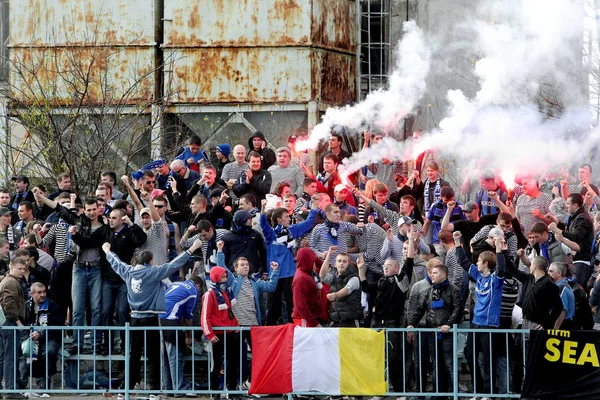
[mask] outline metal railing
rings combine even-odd
[[[200,327],[165,326],[132,326],[128,324],[124,327],[43,327],[44,336],[40,340],[37,361],[27,362],[35,356],[33,346],[28,346],[27,354],[21,354],[21,344],[37,327],[23,327],[3,326],[0,331],[4,343],[10,338],[15,344],[12,355],[18,360],[12,380],[6,380],[12,374],[4,370],[5,388],[2,393],[99,394],[107,392],[123,395],[127,399],[133,394],[207,395],[212,394],[247,395],[248,391],[244,384],[249,376],[250,348],[244,340],[249,334],[249,327],[214,328],[218,330],[240,333],[223,336],[224,360],[233,350],[239,357],[234,388],[225,389],[225,385],[230,379],[228,368],[219,373],[219,388],[211,384],[211,368],[212,348],[203,336]],[[487,329],[463,329],[455,326],[443,335],[439,329],[384,328],[386,335],[386,374],[388,389],[384,396],[451,397],[455,399],[465,397],[518,398],[523,378],[527,330]],[[179,366],[182,360],[183,368],[175,367],[173,387],[168,389],[164,371],[169,371],[165,332],[175,333],[173,338],[167,340],[182,353],[177,353],[173,365]],[[121,352],[113,350],[112,345],[102,354],[99,338],[103,333],[107,338],[104,343],[121,342]],[[76,354],[70,354],[75,330],[86,335]],[[139,365],[140,381],[134,388],[131,373],[132,365]],[[132,354],[132,347],[139,347],[141,339],[145,345],[138,362]],[[181,343],[183,331],[191,332],[191,346],[185,346]],[[160,383],[152,382],[152,370],[159,367]],[[44,354],[48,348],[57,352],[55,361]],[[181,372],[186,387],[175,387]],[[313,392],[300,392],[295,394],[316,396],[326,394]],[[159,360],[154,359],[157,350],[155,346],[159,346]],[[214,368],[221,368],[221,361],[215,363]],[[56,372],[51,366],[56,362]]]

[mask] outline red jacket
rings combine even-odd
[[[320,315],[321,311],[321,302],[319,290],[312,274],[315,262],[317,258],[314,252],[308,248],[301,248],[296,255],[297,267],[296,272],[292,283],[293,301],[294,305],[292,314],[292,318],[301,319],[305,319],[308,326],[314,326],[318,325],[317,319]]]
[[[203,295],[202,302],[201,325],[205,336],[210,340],[217,334],[222,334],[224,331],[214,331],[213,326],[219,327],[240,326],[236,318],[231,319],[229,316],[229,312],[232,308],[231,302],[226,292],[221,293],[228,308],[219,309],[219,306],[217,296],[214,291],[216,289],[211,289]],[[228,273],[226,269],[221,267],[213,267],[210,272],[210,276],[211,282],[219,282],[224,273]]]

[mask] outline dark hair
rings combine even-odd
[[[534,233],[541,234],[548,233],[548,228],[546,224],[542,222],[537,222],[532,225],[529,231],[529,234]]]
[[[143,250],[138,253],[136,257],[136,262],[139,264],[149,264],[152,259],[153,261],[153,254],[151,251],[147,250]]]
[[[346,214],[343,219],[345,222],[349,222],[355,224],[359,223],[359,220],[357,216],[350,214]]]
[[[590,175],[592,172],[592,168],[590,164],[584,164],[579,168],[583,168],[588,167],[590,171]]]
[[[35,186],[40,190],[45,193],[47,192],[47,190],[45,186],[46,185],[40,184]]]
[[[0,188],[0,193],[6,193],[10,194],[10,193],[9,189],[5,188]]]
[[[84,205],[97,205],[97,198],[93,196],[89,196],[91,197],[87,197],[84,201]],[[113,209],[115,208],[114,206]]]
[[[546,272],[548,268],[548,262],[545,257],[541,256],[537,256],[531,261],[536,264],[536,269]]]
[[[36,239],[36,235],[34,234],[29,234],[24,237],[24,240],[30,243],[34,243],[35,244],[37,243]],[[1,243],[0,246],[1,248]]]
[[[335,131],[331,133],[331,137],[335,137],[339,142],[343,142],[343,138],[342,134]]]
[[[70,174],[67,172],[63,172],[57,176],[57,181],[63,182],[62,181],[66,178],[70,178]]]
[[[255,196],[251,194],[245,194],[241,196],[240,199],[244,199],[245,201],[249,203],[254,207],[256,207],[257,202]]]
[[[401,197],[401,201],[404,200],[408,201],[412,207],[416,207],[417,203],[416,199],[411,195],[405,195]]]
[[[335,165],[336,164],[339,164],[339,159],[335,154],[331,153],[326,153],[323,158],[325,161],[325,159],[329,159],[333,161]]]
[[[502,221],[510,224],[511,223],[513,218],[511,214],[506,212],[500,212],[497,218],[497,222],[498,222]]]
[[[69,199],[70,201],[70,193],[66,192],[62,192],[57,196],[56,200]]]
[[[143,177],[147,177],[154,178],[155,176],[154,172],[151,170],[145,170],[143,174]]]
[[[117,177],[115,172],[110,170],[106,170],[101,173],[101,176],[109,176],[113,182],[114,183],[116,184],[117,180]]]
[[[262,158],[260,154],[257,152],[253,150],[249,152],[248,159],[249,161],[249,159],[254,157],[255,158]]]
[[[196,145],[201,146],[202,144],[200,137],[199,137],[196,135],[191,135],[187,140],[188,145]]]
[[[577,204],[578,207],[583,207],[583,197],[581,194],[577,193],[571,193],[570,195],[569,193],[568,199],[570,199],[572,204]]]
[[[313,178],[309,177],[305,177],[303,181],[303,187],[305,187],[311,185],[313,183],[317,183],[317,181]]]
[[[30,257],[31,257],[37,262],[39,259],[39,254],[38,249],[34,246],[28,246],[24,248],[26,249],[25,250],[29,252]]]
[[[31,255],[27,248],[23,247],[18,249],[14,252],[15,257],[19,257],[24,256],[31,257]]]
[[[454,189],[452,187],[448,186],[444,186],[441,190],[440,195],[440,197],[443,197],[447,199],[449,198],[453,198],[455,195]]]
[[[118,209],[126,210],[129,204],[127,200],[120,199],[115,202],[112,207],[113,210]]]
[[[279,197],[282,197],[282,193],[284,188],[286,187],[291,188],[290,184],[286,182],[279,182],[276,186],[273,192],[273,194]]]
[[[208,232],[212,229],[214,229],[211,223],[207,220],[200,220],[196,225],[198,233],[203,231]]]
[[[287,209],[283,208],[277,208],[273,210],[271,217],[272,226],[276,226],[278,224],[277,221],[278,218],[281,218],[284,213],[288,213]]]
[[[27,201],[22,201],[19,203],[19,207],[21,206],[25,206],[26,209],[32,211],[33,211],[33,204],[31,202]]]
[[[203,167],[203,171],[209,169],[214,171],[215,173],[215,175],[217,171],[215,167],[211,164],[205,164]]]

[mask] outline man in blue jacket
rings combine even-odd
[[[490,251],[485,251],[480,254],[476,265],[469,262],[462,246],[460,232],[453,232],[456,248],[456,253],[463,268],[476,283],[476,301],[471,323],[471,327],[475,329],[498,329],[500,325],[500,317],[502,298],[502,293],[506,272],[506,263],[505,256],[501,251],[509,249],[503,236],[495,237],[495,254]],[[494,393],[507,393],[507,383],[506,379],[507,371],[506,355],[500,351],[506,340],[504,334],[493,334],[490,340],[490,333],[477,333],[475,337],[475,353],[482,352],[482,358],[478,357],[480,370],[483,378],[484,393],[491,393],[495,382],[498,386],[498,390]],[[495,361],[490,371],[490,359]]]
[[[267,319],[267,325],[276,325],[282,315],[282,294],[285,299],[287,314],[287,322],[292,322],[291,315],[293,307],[292,283],[296,268],[296,263],[294,259],[296,248],[296,239],[304,236],[313,228],[318,208],[318,202],[312,202],[311,210],[307,219],[301,223],[290,225],[290,214],[285,208],[278,208],[273,211],[272,218],[274,228],[268,223],[264,211],[266,201],[262,205],[262,212],[260,216],[260,224],[267,247],[267,265],[274,261],[280,266],[279,277],[276,290],[269,296]]]
[[[159,266],[153,266],[153,257],[152,252],[146,250],[139,253],[136,257],[137,265],[133,266],[124,263],[112,252],[110,243],[104,243],[102,247],[108,261],[113,269],[127,284],[128,300],[131,311],[131,326],[158,326],[158,315],[166,312],[165,293],[162,281],[170,276],[185,265],[193,253],[201,247],[201,241],[197,239],[192,246],[169,263]],[[159,332],[155,330],[150,330],[146,332],[142,330],[134,330],[131,334],[130,377],[130,389],[134,388],[135,384],[140,381],[141,355],[142,347],[146,341],[146,355],[150,372],[149,377],[151,390],[160,390],[160,364],[159,351],[160,345]]]

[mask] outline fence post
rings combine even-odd
[[[454,324],[452,328],[453,340],[453,396],[454,400],[459,400],[459,375],[458,352],[458,324]]]
[[[130,370],[129,366],[130,360],[129,361],[130,347],[130,323],[126,321],[125,328],[125,344],[124,348],[125,362],[125,371],[124,378],[125,376],[124,383],[125,387],[124,400],[129,400],[130,393],[129,386],[130,377],[129,370]]]

